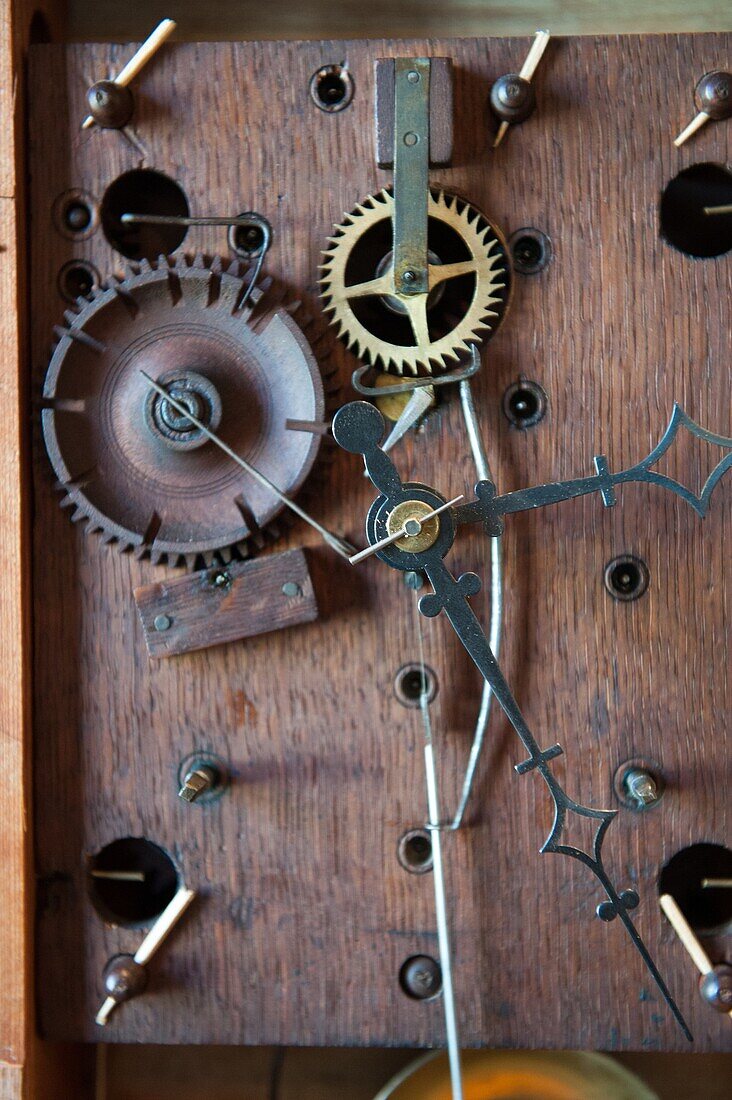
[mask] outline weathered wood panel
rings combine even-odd
[[[50,1036],[94,1040],[101,970],[108,955],[135,948],[141,932],[104,926],[87,900],[84,857],[116,837],[146,835],[169,850],[203,898],[158,958],[148,993],[118,1011],[103,1038],[120,1041],[427,1045],[444,1041],[441,1004],[408,1001],[399,991],[396,974],[407,955],[437,950],[431,878],[405,874],[395,856],[399,836],[426,817],[419,725],[392,693],[394,672],[418,654],[410,598],[400,577],[375,560],[355,572],[298,526],[280,546],[312,545],[311,566],[321,614],[312,625],[238,646],[149,663],[131,592],[166,573],[85,538],[60,511],[40,439],[35,450],[36,805],[41,1027]],[[177,178],[196,213],[256,208],[272,220],[276,242],[267,265],[315,317],[313,337],[326,328],[317,303],[317,263],[333,221],[390,178],[374,166],[372,61],[401,53],[449,55],[455,60],[456,140],[453,167],[432,174],[492,216],[506,232],[531,224],[551,235],[555,261],[537,278],[517,279],[512,311],[488,350],[474,391],[500,490],[591,472],[591,455],[606,453],[613,469],[638,461],[660,437],[675,399],[713,432],[730,431],[731,260],[692,261],[660,243],[656,213],[659,192],[680,167],[702,160],[729,162],[730,125],[713,124],[679,152],[671,139],[688,115],[696,77],[731,56],[729,36],[564,39],[553,43],[537,77],[540,109],[493,154],[485,105],[490,82],[525,56],[527,40],[167,46],[139,83],[135,128],[149,165]],[[615,510],[590,499],[510,520],[505,540],[507,603],[503,666],[540,741],[562,741],[566,754],[556,767],[571,794],[593,805],[613,804],[612,776],[621,761],[640,755],[661,761],[668,784],[662,805],[644,816],[622,810],[606,849],[612,877],[641,891],[638,925],[689,1017],[700,1050],[730,1044],[729,1026],[699,1001],[691,968],[657,910],[655,877],[671,854],[696,840],[728,841],[730,804],[724,791],[730,704],[726,654],[730,479],[703,523],[679,501],[644,487],[626,488]],[[496,715],[467,830],[445,839],[462,1035],[467,1044],[637,1049],[684,1048],[622,929],[594,920],[598,890],[582,869],[537,855],[551,816],[543,790],[512,773],[519,747]],[[55,275],[69,257],[83,256],[106,274],[120,265],[100,231],[74,245],[54,230],[50,210],[60,192],[78,186],[100,199],[109,181],[140,162],[140,152],[117,133],[78,133],[88,78],[117,69],[130,48],[79,46],[33,50],[31,140],[33,395],[40,393],[52,325],[62,313]],[[479,699],[478,678],[443,621],[427,623],[427,659],[440,680],[433,711],[445,808],[455,802]],[[474,476],[454,394],[397,453],[401,472],[453,494],[470,490]],[[371,493],[355,459],[339,452],[302,496],[321,521],[359,543]],[[203,814],[175,799],[178,760],[200,746],[226,757],[236,778],[229,793]],[[539,381],[549,396],[550,415],[532,432],[513,432],[501,414],[501,396],[520,373]],[[316,111],[308,96],[308,78],[320,65],[347,57],[357,88],[351,108],[333,116]],[[646,559],[651,587],[638,603],[615,604],[602,587],[603,565],[626,550]],[[449,564],[487,573],[489,549],[479,531],[462,535]],[[225,231],[191,230],[185,248],[226,251]],[[353,360],[340,346],[321,365],[337,367],[346,399]],[[699,478],[709,458],[690,448],[684,477]]]

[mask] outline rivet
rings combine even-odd
[[[415,146],[419,141],[419,135],[414,132],[409,131],[404,136],[404,144],[410,147]]]
[[[302,587],[296,582],[291,581],[283,583],[282,592],[286,597],[290,598],[302,596]]]
[[[161,632],[167,631],[172,624],[171,618],[164,614],[162,614],[155,617],[153,625],[156,631]]]

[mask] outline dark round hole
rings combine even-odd
[[[264,242],[264,232],[260,225],[252,225],[248,226],[234,226],[233,241],[234,250],[240,253],[244,254],[248,257],[255,256],[260,252]]]
[[[413,708],[420,707],[422,696],[426,694],[428,703],[431,703],[435,696],[437,689],[437,682],[434,672],[428,667],[415,663],[411,663],[402,667],[397,673],[394,683],[394,688],[397,698],[402,705]]]
[[[67,301],[73,303],[78,299],[90,295],[93,289],[99,285],[99,274],[92,265],[84,261],[71,260],[61,268],[58,278],[58,287],[60,295]]]
[[[631,555],[621,555],[608,563],[605,568],[604,575],[604,582],[607,590],[613,598],[623,601],[631,601],[637,599],[644,594],[648,587],[650,579],[649,571],[645,563],[640,559]]]
[[[433,865],[432,848],[432,839],[427,829],[411,829],[400,838],[397,851],[399,861],[403,868],[411,873],[421,874],[431,870]]]
[[[527,275],[537,274],[546,266],[551,257],[551,242],[547,235],[538,229],[527,227],[518,230],[511,235],[508,242],[511,254],[514,269],[517,273]]]
[[[349,105],[353,96],[353,82],[348,69],[340,65],[329,65],[321,68],[312,77],[310,83],[310,94],[313,101],[318,108],[328,113],[332,113],[342,110]]]
[[[519,429],[526,429],[539,423],[545,415],[547,407],[547,398],[545,392],[538,383],[523,379],[508,387],[503,398],[503,410],[506,417],[513,426]]]
[[[704,211],[706,207],[732,204],[732,173],[721,165],[710,163],[701,163],[683,170],[668,183],[662,195],[660,207],[660,226],[662,238],[682,252],[693,257],[708,258],[720,256],[732,249],[732,215],[707,215]]]
[[[91,898],[101,915],[116,924],[131,926],[144,925],[155,919],[173,898],[178,887],[178,873],[172,859],[162,848],[143,837],[128,837],[111,842],[90,859],[88,870]]]
[[[699,934],[717,934],[727,932],[732,924],[732,888],[728,885],[732,880],[732,851],[724,846],[710,843],[699,843],[678,851],[662,869],[659,879],[659,893],[672,895],[692,928]],[[727,882],[726,886],[703,885],[716,881]]]
[[[178,224],[127,224],[121,220],[123,214],[161,215],[186,218],[189,214],[189,207],[185,194],[177,182],[162,173],[148,169],[136,169],[119,176],[107,188],[101,204],[101,218],[103,231],[111,246],[127,258],[134,260],[145,258],[151,260],[175,251],[183,243],[188,227]]]

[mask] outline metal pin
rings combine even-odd
[[[551,35],[548,30],[538,30],[528,54],[519,73],[519,78],[530,83],[548,44]],[[494,149],[500,145],[508,130],[511,123],[504,120],[500,125],[493,144]]]
[[[156,214],[125,213],[120,216],[120,221],[124,224],[168,225],[193,226],[240,226],[245,227],[252,224],[252,216],[210,216],[196,217]]]
[[[433,879],[440,966],[442,971],[444,1012],[451,1085],[452,1100],[463,1100],[463,1083],[460,1050],[460,1042],[455,1005],[450,934],[447,911],[441,834],[439,830],[440,812],[428,693],[424,691],[419,699],[424,729],[424,758],[428,813],[428,827],[432,838]],[[415,601],[415,609],[422,683],[426,682],[425,667],[424,636],[420,612]]]
[[[145,873],[141,871],[117,871],[111,870],[107,871],[101,870],[91,870],[91,878],[117,881],[138,882],[145,882]]]
[[[173,32],[176,28],[176,22],[170,19],[164,19],[153,31],[123,68],[114,80],[115,83],[123,87],[129,84]],[[90,115],[84,119],[81,129],[87,129],[93,125],[96,120]]]
[[[703,208],[704,215],[727,215],[732,214],[732,204],[724,204],[726,205],[712,206],[707,206]]]
[[[704,878],[701,882],[701,888],[732,888],[732,878]]]

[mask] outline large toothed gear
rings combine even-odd
[[[66,313],[44,383],[42,423],[47,450],[73,520],[86,521],[87,530],[153,561],[184,562],[191,566],[244,554],[281,512],[284,505],[150,387],[142,371],[163,385],[200,420],[290,497],[298,491],[314,463],[321,437],[294,425],[324,420],[324,390],[315,359],[300,329],[285,308],[267,308],[258,287],[242,305],[248,282],[240,265],[180,259],[143,262]]]
[[[471,205],[440,190],[430,191],[428,205],[429,294],[425,295],[396,295],[392,271],[392,219],[395,200],[389,190],[367,197],[338,225],[325,253],[320,282],[324,308],[341,337],[355,354],[372,365],[400,374],[431,373],[467,359],[472,345],[479,344],[498,328],[507,305],[509,277],[505,242],[493,225]]]

